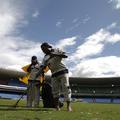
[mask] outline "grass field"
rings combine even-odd
[[[48,109],[42,108],[42,103],[40,104],[40,108],[36,108],[29,109],[24,107],[25,105],[25,101],[20,101],[19,106],[15,108],[12,107],[13,103],[14,105],[16,101],[10,100],[2,100],[1,98],[0,103],[0,120],[120,120],[120,104],[110,104],[96,103],[92,103],[74,102],[72,103],[73,111],[74,112],[67,112],[66,110],[66,106],[65,106],[60,110],[62,111],[56,111],[53,109]]]

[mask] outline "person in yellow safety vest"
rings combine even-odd
[[[47,67],[43,70],[43,74],[39,76],[36,80],[32,80],[34,79],[34,77],[38,71],[40,66],[39,61],[38,63],[37,58],[36,56],[32,56],[31,60],[31,64],[25,65],[27,66],[22,67],[22,70],[27,73],[26,76],[25,76],[21,78],[19,78],[20,81],[26,84],[27,84],[27,107],[33,107],[31,106],[38,107],[39,105],[40,91],[40,87],[42,90],[41,86],[42,87],[44,79],[45,79],[44,77],[44,73],[45,73],[50,69]]]
[[[37,57],[36,56],[32,56],[31,60],[31,64],[30,65],[27,69],[28,70],[26,71],[30,73],[28,81],[27,92],[27,107],[33,107],[31,106],[35,107],[39,107],[40,92],[40,82],[38,78],[34,79],[36,75],[36,74],[39,70],[40,69],[40,65],[38,61],[37,62]]]
[[[29,64],[21,68],[23,71],[27,73],[26,75],[20,78],[18,79],[25,84],[28,84],[28,81],[30,74],[27,70],[27,68],[31,65]],[[45,77],[44,76],[40,76],[39,78],[41,85],[45,79]],[[44,73],[46,73],[49,69],[47,66],[44,70]]]
[[[38,61],[36,56],[32,56],[31,60],[31,64],[28,66],[27,71],[29,74],[29,76],[27,88],[27,107],[33,107],[31,106],[35,107],[39,107],[40,93],[40,79],[42,81],[44,78],[44,73],[41,74],[38,78],[34,79],[36,75],[40,68],[40,63]]]

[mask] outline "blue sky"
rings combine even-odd
[[[40,62],[43,58],[43,54],[39,47],[42,42],[48,42],[55,47],[62,49],[68,53],[69,58],[65,60],[65,63],[68,67],[70,71],[70,76],[85,77],[101,77],[120,76],[120,51],[119,53],[120,47],[120,0],[34,0],[36,1],[30,0],[0,0],[0,55],[0,67],[19,69],[20,71],[21,67],[29,63],[32,55],[37,55]]]

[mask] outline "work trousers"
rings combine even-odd
[[[38,81],[28,80],[27,94],[27,107],[39,107],[40,93],[40,82]]]
[[[67,73],[65,74],[64,74],[54,77],[52,77],[52,88],[53,96],[54,98],[58,98],[60,95],[61,94],[65,95],[64,96],[64,100],[67,101],[71,101],[71,91],[69,83],[69,78]]]

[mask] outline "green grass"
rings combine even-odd
[[[65,106],[60,110],[62,111],[56,111],[53,109],[46,109],[42,108],[42,103],[41,101],[40,108],[35,108],[29,109],[24,107],[26,103],[24,102],[26,101],[20,101],[19,106],[16,108],[10,107],[17,101],[9,100],[0,100],[0,120],[120,120],[120,104],[111,104],[95,103],[91,103],[73,102],[72,104],[73,112],[67,112],[66,110],[66,106]]]

